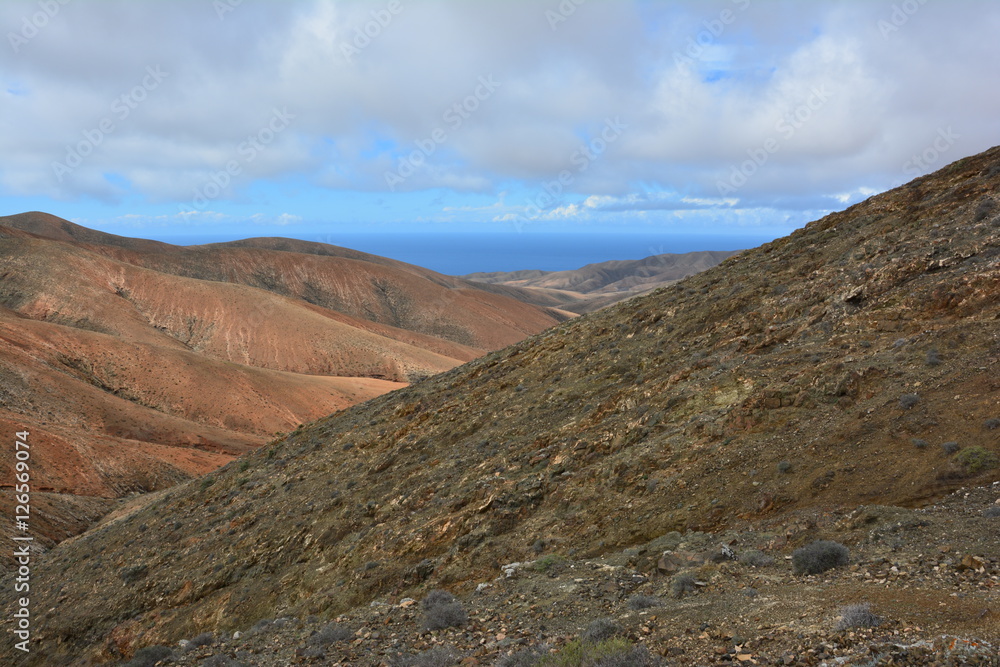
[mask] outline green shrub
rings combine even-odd
[[[650,655],[644,647],[636,647],[628,640],[621,638],[616,638],[596,643],[579,640],[568,644],[555,654],[545,657],[530,667],[657,667],[661,662]]]
[[[793,571],[797,574],[818,574],[833,568],[849,564],[849,551],[847,547],[834,541],[818,540],[794,551],[792,557]]]
[[[996,454],[980,446],[974,446],[963,449],[955,455],[955,460],[970,474],[974,474],[995,468],[1000,462]]]
[[[774,562],[774,558],[758,550],[752,550],[743,554],[740,559],[743,564],[752,567],[764,567],[772,565]]]
[[[540,572],[547,572],[552,569],[564,565],[566,561],[565,557],[558,554],[549,554],[534,561],[533,568]]]

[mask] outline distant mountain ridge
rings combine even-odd
[[[553,272],[537,270],[526,270],[510,272],[473,273],[462,277],[471,281],[524,289],[536,294],[550,295],[554,300],[562,299],[561,308],[578,313],[590,312],[672,283],[713,267],[740,251],[702,251],[680,254],[662,254],[638,260],[617,260],[587,265],[579,269]]]

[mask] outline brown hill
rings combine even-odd
[[[639,260],[618,260],[587,265],[579,269],[553,272],[536,270],[471,274],[463,277],[471,281],[522,289],[536,296],[540,305],[556,305],[565,310],[580,314],[593,311],[673,283],[715,266],[739,251],[702,251],[682,254],[662,254]]]
[[[861,504],[921,506],[957,488],[996,482],[1000,315],[1000,147],[811,224],[804,229],[653,294],[575,320],[436,377],[316,422],[198,482],[177,486],[137,510],[59,547],[33,571],[41,585],[32,601],[38,645],[28,664],[57,665],[87,658],[111,659],[148,644],[171,643],[204,631],[244,631],[260,619],[283,616],[380,614],[352,646],[405,639],[381,634],[396,614],[406,615],[401,597],[444,585],[464,594],[502,575],[501,565],[545,555],[574,557],[581,568],[564,584],[583,597],[628,589],[656,574],[659,553],[716,540],[751,526],[778,556],[829,530],[835,517],[844,517],[843,539],[879,559],[876,575],[889,568],[889,547],[930,523],[849,513]],[[897,628],[917,642],[929,632],[977,632],[995,644],[1000,633],[986,587],[960,588],[967,601],[951,603],[939,574],[959,565],[943,551],[910,555],[921,569],[898,608],[914,619]],[[771,598],[762,599],[775,623],[758,628],[752,640],[808,641]],[[720,566],[691,615],[706,614],[740,573]],[[792,600],[832,604],[828,579],[800,580]],[[972,576],[997,581],[996,551],[955,570],[956,581]],[[478,633],[493,619],[512,627],[516,619],[499,609],[482,611],[470,627]],[[703,621],[700,641],[736,642],[737,633]],[[606,570],[592,559],[626,549],[628,568]],[[950,545],[963,544],[962,526],[942,516]],[[991,531],[964,543],[995,550],[998,536]],[[589,589],[590,572],[616,572],[614,581]],[[573,615],[572,598],[536,623]],[[541,593],[529,584],[506,602]],[[862,575],[850,591],[876,590]],[[654,634],[650,647],[665,651],[667,638]],[[483,659],[500,654],[502,643],[483,648]],[[802,665],[820,660],[815,648]],[[763,587],[779,577],[754,578]],[[968,620],[972,608],[988,609]]]
[[[565,317],[500,295],[469,288],[464,282],[387,260],[331,249],[329,255],[307,254],[261,248],[186,248],[99,233],[41,213],[0,219],[0,420],[39,437],[35,486],[52,493],[107,498],[164,487],[204,473],[300,424],[400,387],[407,381],[438,373],[561,321]],[[61,519],[38,532],[51,545],[80,523]],[[10,489],[14,469],[7,465],[0,474],[0,487]],[[10,490],[0,495],[0,511],[12,508]],[[63,497],[69,509],[79,501]]]

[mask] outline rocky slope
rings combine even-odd
[[[39,538],[46,546],[82,529],[105,504],[99,500],[165,487],[207,472],[297,426],[398,388],[410,380],[441,372],[564,320],[565,316],[419,268],[319,244],[279,248],[280,241],[259,242],[260,247],[185,248],[104,234],[40,213],[0,218],[0,424],[10,432],[30,430],[36,447],[35,487],[49,496],[35,524]],[[5,464],[0,473],[0,511],[11,514],[13,467]],[[90,498],[84,512],[76,495]]]
[[[664,538],[674,532],[702,549],[701,532],[716,542],[731,534],[784,555],[814,537],[842,537],[858,552],[862,533],[845,534],[859,506],[884,505],[918,508],[961,488],[998,481],[1000,360],[1000,148],[992,150],[809,225],[788,237],[739,255],[679,284],[581,318],[427,380],[311,424],[199,481],[175,487],[136,510],[57,548],[36,570],[40,585],[34,600],[37,652],[25,663],[50,665],[125,657],[141,646],[176,642],[205,631],[232,632],[278,616],[355,617],[374,600],[396,605],[443,586],[466,597],[501,574],[503,565],[559,555],[581,562],[632,552],[632,567],[644,576],[658,569]],[[969,561],[978,578],[953,598],[929,583],[908,598],[901,587],[888,612],[903,643],[953,634],[998,645],[996,612],[981,613],[996,579],[996,533],[971,534],[965,522],[944,523],[952,549],[981,560]],[[833,585],[851,575],[833,575],[787,594],[805,596],[827,615],[862,589]],[[777,607],[773,633],[777,648],[810,642],[800,623]],[[708,637],[676,647],[694,651],[724,638],[691,621],[685,626]],[[576,608],[569,604],[551,612],[574,623]],[[702,598],[708,619],[728,612]],[[675,664],[703,664],[696,653],[674,658]],[[502,609],[487,605],[482,613],[506,623]],[[914,555],[896,571],[926,566]],[[941,540],[937,532],[920,537],[929,545]],[[666,634],[656,646],[669,653]],[[820,664],[816,643],[810,661]],[[572,582],[589,587],[587,575]]]

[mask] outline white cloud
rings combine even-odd
[[[75,0],[17,51],[0,44],[2,104],[0,186],[6,194],[111,200],[125,196],[126,185],[152,202],[190,201],[196,188],[234,159],[241,171],[221,196],[231,198],[256,181],[298,177],[324,188],[386,191],[385,172],[396,168],[400,157],[441,128],[448,136],[404,184],[403,190],[442,188],[463,192],[492,192],[513,181],[530,189],[573,167],[573,153],[611,117],[620,116],[630,126],[618,142],[574,175],[571,192],[613,196],[625,208],[628,194],[675,190],[681,198],[658,205],[699,208],[719,199],[717,182],[773,138],[780,146],[734,196],[746,202],[822,197],[840,203],[895,182],[909,156],[925,147],[940,126],[953,126],[962,138],[947,158],[976,152],[996,143],[1000,128],[1000,7],[993,2],[929,3],[885,39],[878,23],[892,14],[892,3],[686,1],[585,3],[554,32],[544,16],[551,3],[471,2],[410,3],[349,60],[344,53],[385,2],[243,2],[220,21],[209,1],[177,0],[169,3]],[[262,130],[276,106],[296,115],[290,126],[249,161],[239,147]],[[60,181],[52,167],[108,117],[115,123],[79,166]],[[111,110],[116,101],[140,84],[151,65],[170,74],[122,119]],[[448,110],[469,96],[483,76],[492,76],[503,85],[454,126],[446,120]],[[0,4],[0,26],[15,34],[37,3],[10,1]],[[780,124],[814,101],[819,90],[829,94],[790,135]],[[735,20],[717,36],[703,33],[724,9],[735,9]],[[690,65],[678,64],[674,56],[700,38],[706,45]],[[568,204],[547,215],[579,216],[583,209]],[[654,207],[654,196],[632,203]]]

